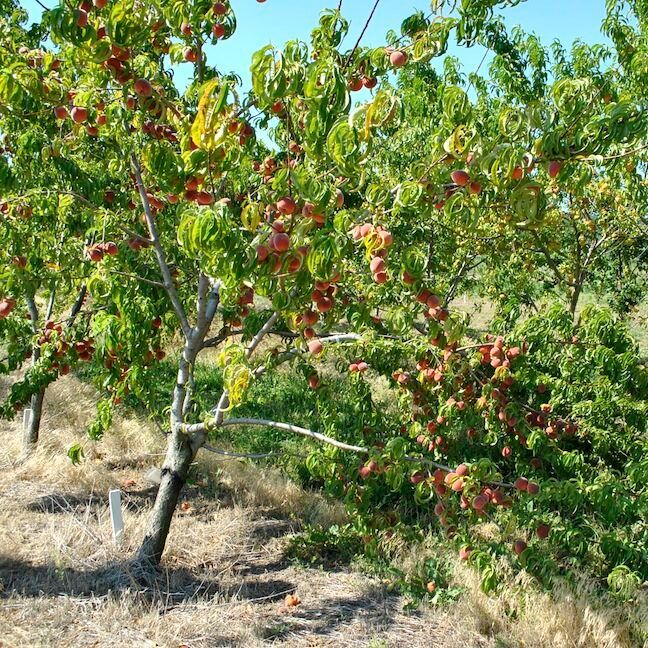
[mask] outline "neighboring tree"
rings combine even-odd
[[[612,102],[624,116],[531,101],[546,90],[542,82],[511,108],[480,90],[476,106],[451,72],[437,88],[441,119],[421,151],[420,174],[376,176],[386,141],[408,117],[409,105],[385,80],[391,70],[426,64],[444,51],[450,36],[469,46],[482,32],[499,38],[492,7],[504,3],[464,2],[457,14],[430,19],[416,13],[387,48],[338,50],[348,26],[337,10],[324,11],[308,45],[290,40],[282,50],[267,46],[252,57],[252,93],[240,97],[235,80],[208,65],[204,45],[233,35],[236,23],[230,2],[149,3],[115,0],[105,6],[53,9],[44,16],[61,66],[34,66],[39,81],[28,90],[62,119],[31,123],[15,93],[5,93],[0,101],[24,118],[9,136],[9,160],[25,148],[33,128],[57,129],[66,145],[60,156],[88,181],[78,191],[75,206],[86,229],[75,243],[79,260],[89,239],[94,269],[88,279],[87,336],[105,393],[90,433],[96,437],[109,427],[112,409],[127,391],[142,391],[165,344],[182,346],[169,407],[168,446],[158,493],[137,560],[144,565],[160,561],[176,504],[196,452],[225,428],[267,426],[325,444],[307,463],[364,514],[358,523],[370,525],[377,515],[394,527],[400,507],[418,505],[425,520],[435,508],[444,532],[464,544],[461,554],[482,569],[487,587],[497,579],[493,563],[507,552],[540,576],[566,565],[565,546],[576,561],[590,551],[606,556],[596,566],[606,576],[622,565],[631,565],[623,583],[645,576],[645,531],[639,527],[645,500],[646,369],[638,363],[632,340],[610,316],[594,312],[577,327],[570,317],[553,311],[525,326],[478,341],[466,339],[467,321],[446,306],[477,258],[472,248],[488,259],[488,241],[513,222],[525,236],[549,230],[548,204],[559,182],[577,193],[586,173],[616,166],[646,136],[639,101]],[[320,432],[286,422],[233,416],[231,411],[246,400],[251,382],[289,362],[332,411]],[[211,400],[193,372],[200,352],[218,346],[225,390]],[[620,545],[580,531],[581,521],[568,515],[576,506],[584,518],[601,516],[610,529],[630,528]],[[449,243],[430,248],[430,211],[442,201],[438,219],[462,242],[458,253]],[[338,358],[337,366],[349,375],[345,394],[333,390],[317,369],[323,355]],[[387,376],[395,407],[387,412],[373,398],[367,376]],[[184,95],[175,87],[167,56],[174,64],[191,63],[195,74]],[[339,398],[350,398],[359,416],[340,427],[332,410]],[[487,515],[501,528],[497,542],[480,541],[475,525]],[[256,143],[254,126],[270,130],[278,151],[269,155]],[[522,536],[534,530],[543,542],[551,530],[546,518],[556,525],[550,543],[528,546]],[[376,89],[367,101],[352,110],[351,90]],[[615,497],[624,515],[610,521],[604,508]],[[578,148],[568,139],[575,110],[580,120]],[[610,402],[604,429],[595,431],[595,416]],[[49,191],[60,197],[70,189],[58,178]],[[6,411],[27,401],[14,389]],[[43,353],[36,366],[49,370],[52,357]],[[10,193],[5,201],[12,211],[19,196]],[[577,532],[583,540],[577,549],[569,544]],[[602,473],[609,487],[597,496]],[[507,264],[507,256],[497,251],[496,264]],[[624,432],[609,429],[620,417]],[[105,254],[113,241],[118,253]]]
[[[610,48],[575,43],[570,58],[558,43],[550,51],[518,28],[510,38],[498,22],[491,23],[478,40],[494,51],[489,79],[474,72],[463,76],[456,60],[449,57],[441,74],[429,64],[407,67],[399,75],[397,87],[408,112],[399,127],[385,137],[381,159],[374,164],[376,185],[391,177],[393,183],[420,180],[425,194],[408,209],[386,202],[386,220],[399,242],[409,235],[415,246],[427,241],[430,275],[453,295],[471,291],[485,296],[498,307],[498,316],[512,322],[544,299],[562,298],[574,317],[584,290],[609,299],[620,313],[626,313],[645,298],[648,245],[645,215],[642,208],[647,198],[645,147],[641,139],[645,126],[640,92],[628,85],[636,82],[618,73]],[[450,178],[445,186],[434,181],[434,167],[452,162],[454,156],[465,157],[470,178],[469,190],[482,197],[469,200],[462,194],[455,194]],[[610,139],[640,143],[605,155]],[[549,176],[548,190],[537,197],[529,192],[538,189],[546,176],[535,167],[542,165]],[[510,190],[511,201],[493,202],[493,193]],[[443,147],[420,148],[419,142],[443,142]],[[410,227],[414,209],[419,216],[416,229]]]
[[[33,46],[39,43],[43,31],[37,26],[28,31],[22,27],[27,15],[13,7],[0,17],[0,97],[0,132],[3,142],[0,170],[4,196],[11,195],[11,200],[0,200],[0,226],[4,243],[0,260],[4,305],[0,318],[0,338],[9,353],[0,365],[2,372],[14,370],[31,357],[32,368],[27,371],[23,380],[13,385],[11,402],[22,403],[31,395],[31,416],[24,432],[23,449],[28,453],[38,441],[46,386],[59,376],[69,372],[71,363],[79,358],[73,343],[77,334],[74,325],[85,295],[83,280],[91,264],[83,262],[83,247],[78,243],[86,235],[90,222],[80,219],[76,204],[83,199],[77,192],[86,188],[88,183],[78,166],[63,154],[68,144],[60,134],[55,133],[57,120],[51,109],[51,95],[46,99],[38,92],[42,82],[39,69],[46,73],[55,70],[60,63],[52,54]],[[60,322],[52,320],[68,305],[72,311]],[[11,414],[14,405],[7,403],[4,415]],[[39,362],[42,354],[49,355],[48,363]]]

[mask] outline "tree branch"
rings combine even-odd
[[[46,321],[50,319],[52,315],[54,307],[55,300],[56,294],[56,284],[54,283],[51,290],[48,304],[45,317]]]
[[[157,281],[148,279],[135,274],[123,272],[116,270],[112,269],[109,271],[116,275],[122,276],[146,283],[150,285],[164,289],[167,289],[164,283]]]
[[[343,71],[351,64],[354,55],[359,46],[361,41],[365,34],[374,15],[380,0],[375,0],[374,5],[364,26],[356,42],[343,67]]]
[[[264,419],[244,418],[232,418],[222,422],[218,427],[236,426],[240,425],[270,427],[276,429],[292,432],[333,446],[343,450],[366,456],[372,454],[369,448],[344,443],[326,435],[296,425]],[[423,458],[404,456],[404,460],[411,463],[417,463],[449,472],[453,472],[452,467]],[[194,425],[183,426],[183,431],[189,433],[197,431],[203,432],[207,429],[211,429],[208,422]],[[496,485],[509,488],[514,488],[513,484],[502,482],[487,482]]]
[[[131,156],[131,163],[134,173],[138,190],[144,211],[150,235],[156,254],[158,262],[164,281],[164,286],[168,294],[180,323],[181,327],[186,339],[189,339],[192,333],[192,329],[189,323],[184,309],[177,293],[169,267],[166,261],[164,250],[162,246],[143,182],[140,164],[133,153]]]

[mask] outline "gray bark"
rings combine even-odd
[[[29,424],[23,433],[23,451],[26,455],[31,452],[38,442],[45,392],[44,388],[32,396],[30,405],[32,414]]]
[[[171,425],[171,432],[168,438],[167,452],[161,472],[161,481],[146,532],[137,554],[136,561],[139,567],[144,568],[157,566],[161,560],[174,512],[192,462],[197,452],[206,439],[206,434],[188,435],[181,429],[191,403],[191,388],[193,365],[214,317],[219,301],[219,284],[212,285],[206,275],[201,275],[198,288],[197,323],[190,331],[179,362],[176,382],[173,393],[170,421]]]
[[[143,567],[158,565],[161,559],[175,509],[182,489],[186,481],[190,466],[194,456],[190,437],[177,430],[171,432],[168,443],[167,452],[161,475],[161,481],[145,535],[137,554],[137,563]]]

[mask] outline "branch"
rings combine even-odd
[[[532,233],[541,252],[544,256],[547,262],[554,273],[559,282],[572,286],[572,282],[566,280],[564,276],[560,271],[558,266],[549,253],[548,249],[543,244],[537,232],[533,231]]]
[[[302,458],[306,458],[306,455],[294,453],[289,453],[282,451],[278,452],[260,453],[240,453],[218,449],[205,443],[202,448],[209,452],[221,455],[225,457],[233,459],[237,458],[256,459],[268,458],[276,456],[284,456],[287,454]]]
[[[354,55],[356,51],[359,46],[362,39],[373,17],[378,5],[381,0],[376,0],[374,5],[364,26],[351,52],[348,57],[343,69],[344,70],[351,64]]]
[[[83,284],[75,301],[71,309],[69,318],[68,319],[68,327],[72,326],[75,320],[83,305],[84,300],[87,293],[87,288],[86,284]]]
[[[45,317],[46,321],[50,319],[52,315],[54,307],[55,300],[56,294],[56,284],[54,283],[51,290],[48,304]]]
[[[135,274],[128,273],[115,270],[111,268],[110,272],[122,276],[129,278],[146,283],[153,286],[165,289],[166,287],[164,283],[157,281],[148,279]]]
[[[292,432],[331,445],[340,449],[362,455],[370,455],[371,451],[369,448],[347,444],[326,435],[298,426],[286,423],[273,421],[265,419],[243,418],[234,418],[223,421],[220,425],[220,427],[243,425],[269,427],[276,429]],[[407,456],[402,458],[409,463],[419,463],[431,467],[438,468],[447,472],[453,472],[452,468],[446,465],[422,458]],[[209,424],[204,423],[190,426],[184,426],[186,432],[202,430],[203,432]],[[509,488],[514,488],[514,485],[506,482],[487,482],[492,484]]]
[[[164,281],[164,286],[168,294],[180,323],[181,327],[186,339],[191,336],[192,330],[181,302],[177,293],[169,267],[167,263],[162,245],[160,241],[157,229],[142,179],[141,168],[137,159],[133,153],[131,156],[131,163],[136,179],[136,183],[144,211],[150,235],[156,254],[158,262]]]
[[[363,447],[347,444],[336,440],[323,434],[309,430],[305,428],[286,423],[262,419],[244,418],[232,418],[222,422],[221,427],[240,425],[244,425],[268,427],[295,433],[323,442],[341,449],[361,454],[368,454],[369,450]]]
[[[348,341],[355,341],[362,340],[362,337],[358,334],[351,333],[347,334],[341,334],[318,338],[324,344],[338,343]],[[296,348],[292,348],[282,353],[277,356],[277,362],[274,362],[272,366],[277,366],[286,362],[289,361],[300,353],[300,350]],[[257,378],[261,375],[268,369],[268,365],[260,365],[253,372],[255,378]]]
[[[255,336],[250,343],[246,351],[246,358],[249,358],[256,349],[262,340],[270,331],[279,317],[279,312],[274,312]]]

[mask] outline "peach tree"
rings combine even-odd
[[[166,350],[177,349],[177,374],[167,410],[167,449],[159,490],[137,560],[141,563],[159,563],[177,501],[196,453],[230,427],[251,435],[259,426],[301,436],[311,452],[306,467],[358,512],[367,537],[394,529],[410,508],[462,547],[462,555],[481,569],[487,585],[496,582],[496,558],[509,554],[540,575],[595,550],[603,572],[622,584],[645,576],[640,520],[644,506],[646,377],[631,339],[616,322],[595,311],[578,325],[555,310],[529,323],[480,339],[471,338],[467,319],[448,305],[465,274],[448,244],[438,256],[428,246],[429,225],[440,215],[463,237],[505,221],[533,231],[557,227],[544,216],[552,179],[570,163],[595,170],[606,165],[605,155],[623,154],[645,134],[636,101],[620,107],[634,124],[627,130],[616,112],[578,151],[561,144],[566,135],[561,117],[526,100],[510,110],[483,96],[477,108],[456,79],[439,83],[442,120],[422,151],[418,171],[403,177],[380,173],[386,142],[413,108],[388,79],[391,71],[422,66],[444,53],[451,38],[466,46],[497,29],[492,10],[498,3],[468,2],[450,16],[413,15],[383,48],[340,50],[348,25],[338,10],[325,10],[308,43],[296,41],[258,51],[251,61],[251,92],[243,94],[235,77],[211,67],[205,47],[235,35],[236,19],[230,2],[146,3],[129,0],[100,1],[48,10],[42,20],[50,40],[11,49],[0,100],[6,120],[5,168],[18,170],[38,153],[34,141],[51,140],[52,154],[40,155],[33,173],[7,174],[5,247],[17,246],[16,206],[25,199],[42,217],[21,220],[25,233],[44,243],[42,257],[59,249],[52,243],[60,227],[73,229],[60,248],[65,285],[87,290],[89,300],[74,321],[76,359],[93,362],[103,394],[90,435],[98,437],[109,428],[113,409],[128,392],[143,394]],[[321,405],[320,430],[268,419],[236,416],[236,408],[246,403],[252,383],[286,365],[307,383]],[[207,393],[195,374],[197,358],[208,349],[216,349],[225,388],[220,394]],[[53,328],[33,369],[53,374],[63,332]],[[5,414],[28,402],[35,388],[24,382],[11,391]],[[351,399],[358,417],[340,427],[334,407],[340,397]],[[12,353],[34,337],[24,322],[14,321]],[[189,66],[192,78],[184,92],[173,81],[173,66]],[[625,516],[590,524],[614,498]],[[7,289],[6,300],[27,300],[26,281],[21,278]],[[498,525],[499,537],[491,543],[478,535],[486,519]],[[391,396],[383,403],[372,392],[379,378]],[[262,128],[275,142],[271,151],[255,138]],[[340,371],[344,393],[331,383],[330,367]],[[373,92],[357,106],[351,98],[361,87]],[[627,537],[615,537],[620,519],[628,526]],[[49,286],[44,273],[31,293]],[[490,256],[486,246],[474,249],[481,258]],[[609,432],[622,419],[625,433]],[[476,116],[481,112],[489,118],[482,129]],[[583,520],[567,514],[577,506]]]

